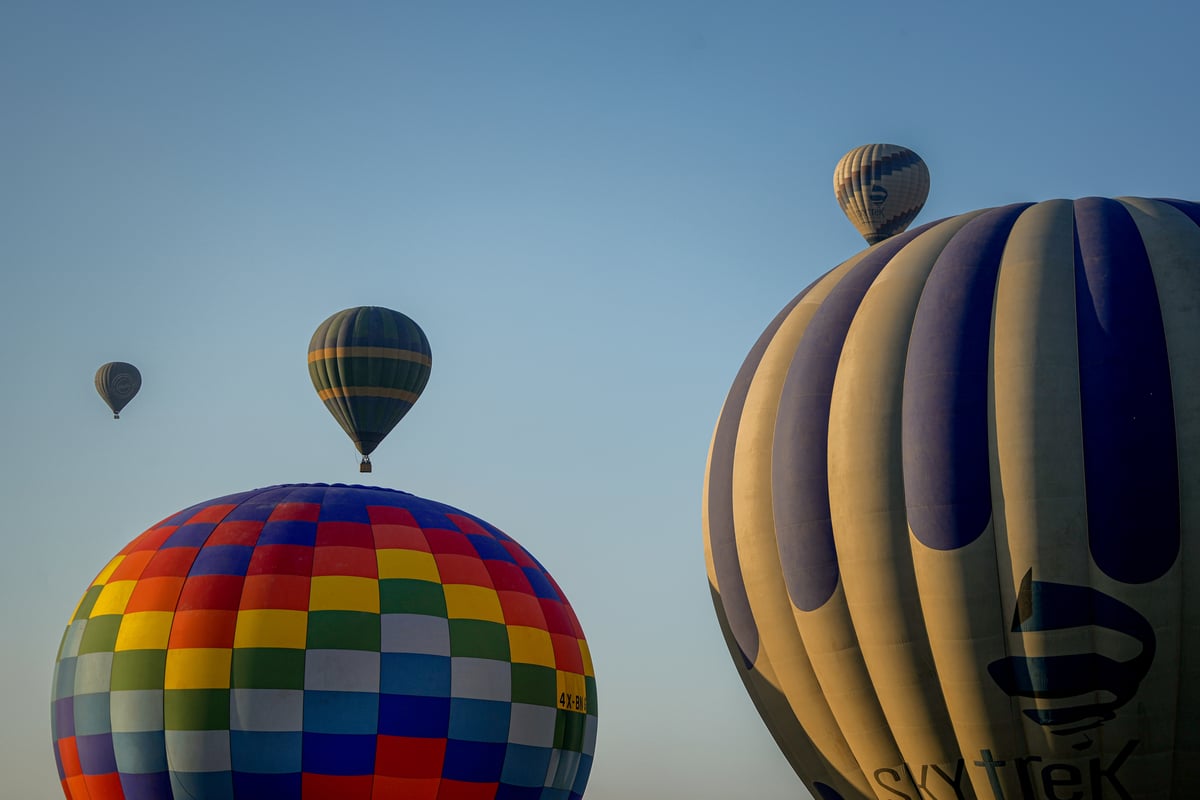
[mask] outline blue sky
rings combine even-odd
[[[700,497],[709,436],[740,361],[772,316],[811,280],[864,246],[833,200],[832,167],[847,149],[873,140],[911,146],[929,163],[933,190],[919,222],[1013,201],[1103,194],[1196,198],[1194,36],[1200,12],[1185,3],[616,2],[53,4],[10,1],[0,6],[0,356],[9,383],[0,400],[4,663],[0,764],[7,793],[29,800],[61,797],[49,744],[48,689],[57,642],[76,599],[105,561],[140,530],[186,505],[235,491],[284,482],[358,482],[356,452],[313,393],[304,362],[311,330],[331,312],[353,305],[386,305],[414,317],[430,336],[435,364],[425,396],[376,453],[373,482],[457,505],[500,526],[538,556],[567,592],[588,634],[599,678],[600,733],[588,799],[751,797],[772,800],[805,796],[746,697],[722,642],[707,592],[700,531]],[[143,369],[142,392],[115,424],[91,386],[97,365],[127,359]]]

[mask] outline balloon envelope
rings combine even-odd
[[[55,758],[67,800],[408,798],[579,798],[584,794],[594,751],[597,719],[594,672],[582,630],[562,591],[539,563],[514,540],[484,520],[447,505],[393,490],[353,486],[285,485],[244,492],[194,505],[151,527],[115,555],[86,590],[66,630],[55,665],[51,723]]]
[[[963,214],[904,233],[860,253],[818,279],[783,309],[752,348],[725,402],[712,440],[705,486],[704,527],[708,574],[719,619],[746,687],[791,764],[817,798],[990,797],[1186,798],[1200,785],[1200,593],[1200,313],[1200,204],[1171,200],[1089,198],[1014,205]]]
[[[137,394],[141,386],[142,379],[139,371],[134,365],[124,362],[109,362],[98,368],[94,380],[97,391],[112,411],[115,418],[119,418],[119,413]]]
[[[905,147],[889,144],[869,144],[855,148],[842,157],[835,168],[833,183],[836,197],[840,207],[868,243],[874,244],[905,230],[921,210],[928,195],[930,184],[928,168],[919,155]]]
[[[412,407],[428,382],[431,368],[431,352],[428,340],[420,327],[403,313],[380,307],[355,307],[338,312],[321,323],[313,334],[308,350],[308,368],[314,387],[330,412],[350,437],[364,457],[369,455]]]

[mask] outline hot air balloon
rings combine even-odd
[[[311,339],[308,352],[308,365],[311,380],[326,407],[350,437],[361,454],[360,472],[371,473],[370,454],[412,407],[428,382],[431,368],[431,352],[428,340],[420,327],[405,314],[385,308],[369,306],[346,309],[331,316],[319,325]]]
[[[124,362],[110,362],[101,366],[97,371],[94,379],[96,390],[112,411],[114,419],[119,419],[119,412],[136,396],[141,386],[141,376],[139,371],[134,365]]]
[[[541,565],[513,539],[484,520],[445,504],[388,489],[335,485],[283,485],[243,492],[194,505],[155,524],[124,547],[99,573],[80,601],[63,636],[55,667],[51,722],[55,758],[67,800],[267,800],[404,798],[414,800],[577,799],[583,796],[593,758],[597,717],[594,673],[582,629],[562,591]]]
[[[1190,798],[1200,784],[1200,594],[1200,468],[1200,204],[1175,200],[1085,198],[1014,205],[965,213],[899,235],[855,255],[815,281],[781,311],[750,351],[723,406],[711,444],[705,484],[704,533],[709,580],[720,624],[745,685],[780,747],[816,798]]]
[[[889,144],[869,144],[855,148],[842,157],[835,168],[833,182],[835,194],[840,207],[868,244],[875,244],[906,229],[923,207],[928,195],[930,183],[928,168],[919,155],[905,147]]]

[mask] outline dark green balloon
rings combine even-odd
[[[420,327],[406,315],[386,308],[368,306],[351,308],[335,313],[318,326],[310,342],[308,360],[310,376],[320,398],[363,455],[362,471],[370,472],[369,456],[414,404],[428,381],[431,369],[431,352],[428,340]]]

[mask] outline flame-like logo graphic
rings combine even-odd
[[[869,198],[872,205],[879,206],[885,202],[888,196],[888,191],[881,184],[873,184],[869,193]]]
[[[1141,646],[1138,654],[1122,662],[1098,652],[1034,656],[1010,656],[988,664],[988,671],[1000,688],[1010,696],[1038,700],[1038,707],[1024,709],[1024,715],[1058,735],[1069,735],[1097,727],[1115,717],[1115,710],[1132,699],[1146,675],[1155,656],[1156,641],[1153,629],[1148,620],[1128,605],[1090,587],[1033,580],[1031,568],[1024,576],[1018,593],[1011,631],[1025,635],[1074,629],[1101,628],[1129,636]],[[1089,737],[1079,748],[1086,748],[1091,742]]]

